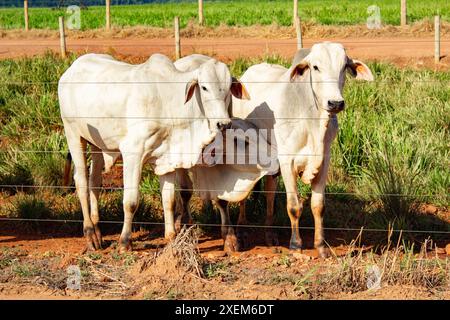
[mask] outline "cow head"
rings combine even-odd
[[[212,59],[202,64],[197,70],[195,78],[186,86],[186,96],[185,101],[188,102],[193,96],[196,91],[197,93],[198,101],[205,116],[209,121],[210,130],[214,132],[218,130],[222,130],[228,128],[231,123],[231,120],[228,111],[228,107],[230,102],[231,94],[237,98],[242,99],[249,99],[249,96],[244,86],[236,79],[231,77],[230,71],[225,64]]]
[[[369,68],[363,63],[357,60],[353,60],[347,56],[344,47],[338,43],[325,42],[313,45],[311,49],[306,51],[302,50],[298,52],[291,68],[290,79],[294,81],[301,79],[300,81],[309,82],[317,105],[321,109],[331,114],[337,113],[343,110],[345,106],[345,102],[342,95],[342,91],[345,83],[345,73],[348,72],[357,79],[369,81],[373,81],[373,76]]]

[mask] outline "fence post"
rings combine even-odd
[[[66,58],[66,48],[65,33],[64,22],[64,18],[65,17],[61,16],[59,18],[59,23],[60,41],[60,49],[62,58]]]
[[[401,0],[401,26],[406,26],[407,24],[407,0]]]
[[[295,25],[297,40],[297,50],[302,49],[303,46],[302,41],[301,23],[300,17],[298,15],[295,19]]]
[[[28,8],[28,0],[24,0],[24,13],[25,27],[25,31],[28,31],[29,29],[29,25]]]
[[[177,60],[181,58],[181,54],[180,37],[179,18],[180,17],[176,16],[174,21],[175,31],[175,54],[176,60]]]
[[[298,0],[293,0],[293,23],[295,27],[296,19],[298,16]]]
[[[435,27],[434,25],[435,33],[435,44],[434,59],[435,63],[439,63],[440,61],[440,16],[438,15],[436,16],[435,17]]]
[[[111,26],[110,13],[110,0],[106,0],[106,29],[109,30],[110,30]]]
[[[198,12],[199,24],[202,25],[204,24],[203,6],[203,0],[198,0]]]

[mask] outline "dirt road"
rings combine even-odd
[[[385,37],[376,39],[358,38],[346,38],[308,39],[304,40],[304,46],[309,47],[314,43],[326,40],[342,43],[350,56],[365,60],[376,60],[389,61],[404,66],[420,67],[425,66],[435,68],[433,61],[434,43],[432,38],[406,38]],[[190,38],[182,40],[182,54],[186,55],[195,52],[214,56],[225,61],[239,57],[253,57],[276,54],[288,57],[292,56],[296,48],[295,40],[289,39],[280,40],[255,38],[248,39],[242,38],[225,38],[211,39],[205,38],[199,39]],[[172,56],[174,55],[174,42],[173,38],[147,39],[130,38],[122,39],[75,39],[67,38],[68,50],[78,52],[97,52],[116,53],[126,57],[146,57],[157,52]],[[0,44],[0,59],[5,58],[41,54],[48,50],[59,51],[59,39],[1,39]],[[442,58],[441,63],[436,67],[448,70],[450,63],[450,39],[444,38],[441,43],[441,52]]]

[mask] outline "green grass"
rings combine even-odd
[[[358,82],[349,78],[344,93],[347,109],[339,115],[340,131],[332,147],[332,161],[327,191],[340,194],[327,197],[337,209],[326,214],[326,227],[357,227],[361,225],[373,228],[385,228],[389,225],[404,229],[448,230],[448,226],[440,222],[437,218],[417,215],[416,204],[422,202],[447,206],[450,202],[449,140],[450,132],[450,91],[448,85],[450,81],[450,72],[420,71],[401,69],[387,63],[368,63],[377,80],[372,83]],[[61,182],[65,155],[67,148],[59,113],[56,82],[74,57],[66,61],[53,54],[48,54],[42,57],[0,61],[0,185],[16,184],[21,185],[58,186]],[[48,217],[65,219],[82,218],[76,196],[73,192],[65,195],[58,189],[43,189],[27,195],[20,195],[5,213],[18,217]],[[143,195],[134,221],[161,221],[161,206],[157,197],[159,182],[153,173],[147,171],[141,187]],[[105,192],[100,199],[100,209],[102,220],[122,220],[122,192]],[[287,65],[288,61],[277,56],[250,59],[236,59],[230,66],[232,73],[238,77],[248,67],[263,60]],[[248,207],[253,212],[248,219],[263,221],[265,209],[264,198],[253,194]],[[277,196],[277,215],[275,224],[288,224],[283,195]],[[219,223],[219,218],[211,209],[205,214],[193,212],[197,222]],[[306,203],[302,225],[312,223],[309,209]],[[310,191],[309,187],[299,183],[300,194],[306,197]],[[52,151],[47,153],[21,152],[25,150],[41,150]],[[238,210],[237,206],[232,206],[232,215],[236,217]],[[13,193],[16,189],[0,187],[1,190]],[[49,200],[49,194],[53,194],[53,200]],[[361,221],[361,211],[365,218]]]
[[[292,22],[292,0],[233,0],[229,1],[206,1],[204,5],[204,15],[207,26],[216,26],[223,24],[231,26],[268,25],[274,23],[284,26],[289,26]],[[339,1],[329,0],[301,0],[299,4],[299,13],[303,21],[309,21],[326,25],[348,25],[366,23],[368,15],[367,8],[372,5],[379,5],[381,12],[381,20],[383,24],[400,25],[400,0],[343,0]],[[174,16],[180,16],[182,28],[191,20],[197,20],[197,6],[196,1],[186,1],[179,3],[171,1],[163,4],[159,3],[143,5],[113,6],[111,10],[112,20],[112,25],[118,27],[142,25],[160,27],[172,27]],[[416,0],[408,0],[408,18],[410,22],[432,18],[439,10],[443,21],[450,21],[450,2],[443,0],[426,1]],[[45,8],[29,8],[30,27],[38,29],[58,29],[58,16],[65,14],[65,10]],[[105,7],[91,7],[81,12],[81,29],[102,28],[105,24]],[[23,10],[19,8],[2,8],[0,12],[0,29],[15,29],[24,27]]]

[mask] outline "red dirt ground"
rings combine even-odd
[[[333,41],[342,43],[346,48],[349,55],[362,60],[378,60],[389,61],[402,66],[438,68],[448,70],[450,65],[450,39],[441,39],[441,62],[436,66],[433,61],[434,47],[433,38],[407,38],[383,37],[374,39],[360,38],[346,38],[308,39],[304,40],[304,46],[309,47],[314,43],[322,41]],[[226,62],[237,57],[249,57],[262,56],[266,54],[277,54],[287,57],[292,57],[296,49],[295,40],[285,39],[279,40],[255,38],[248,39],[242,38],[199,39],[189,38],[182,40],[182,54],[186,55],[194,52],[212,55]],[[125,39],[67,39],[68,51],[85,52],[115,52],[125,56],[136,57],[149,56],[156,52],[174,56],[174,42],[173,38],[147,39],[127,38]],[[55,51],[59,50],[59,39],[2,39],[0,43],[0,59],[5,58],[41,54],[50,49]]]
[[[9,231],[0,233],[0,246],[5,253],[7,249],[17,251],[16,260],[23,264],[43,268],[55,278],[63,274],[68,266],[79,263],[80,259],[84,259],[91,263],[90,273],[95,275],[96,266],[108,266],[109,270],[118,269],[121,275],[112,271],[98,283],[99,288],[88,287],[79,292],[61,288],[55,288],[48,284],[53,281],[49,278],[5,275],[7,268],[0,272],[0,299],[174,299],[209,299],[309,299],[308,295],[294,288],[291,278],[301,278],[311,270],[325,270],[331,267],[335,260],[318,260],[315,250],[307,249],[301,254],[291,252],[285,246],[269,247],[257,245],[249,250],[229,255],[222,251],[223,240],[209,236],[200,236],[198,248],[204,260],[222,266],[213,277],[202,279],[175,266],[170,266],[165,262],[161,265],[156,264],[143,271],[142,266],[159,250],[166,245],[166,240],[144,231],[133,233],[135,261],[134,266],[123,269],[123,257],[120,263],[114,256],[117,252],[112,243],[118,239],[119,234],[109,235],[104,238],[109,245],[106,249],[97,252],[95,256],[83,254],[84,246],[84,238],[43,235],[26,235],[19,232]],[[360,291],[322,294],[320,298],[345,299],[449,299],[450,290],[431,290],[418,286],[394,285],[396,286],[384,286],[379,290],[373,292],[365,290]],[[350,250],[348,245],[340,245],[333,248],[337,256],[344,256]],[[446,259],[444,248],[435,253],[442,259]],[[118,289],[110,286],[122,284]],[[64,278],[56,281],[65,282]],[[120,270],[118,264],[122,266]]]

